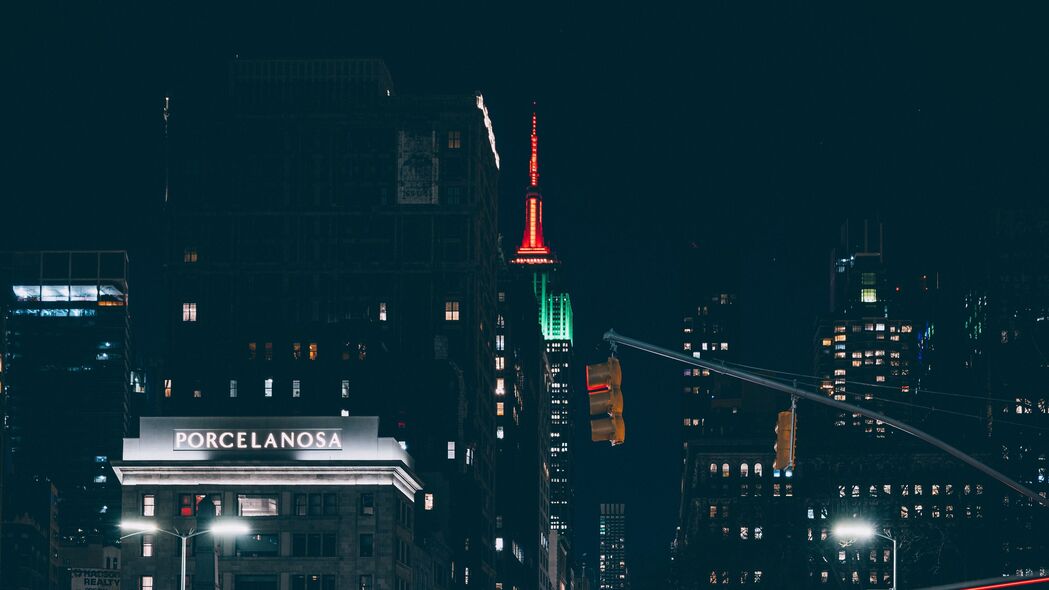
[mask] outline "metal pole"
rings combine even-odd
[[[1040,495],[1018,482],[945,442],[917,428],[883,414],[858,406],[784,384],[746,371],[730,368],[720,364],[685,355],[638,340],[620,335],[609,329],[602,338],[607,341],[625,345],[653,354],[688,364],[804,398],[817,403],[833,407],[837,409],[860,414],[883,422],[938,448],[1032,500],[1045,507],[1049,507],[1049,499]]]
[[[179,535],[181,542],[181,567],[180,590],[186,590],[186,572],[187,550],[187,543],[188,535]]]
[[[897,590],[898,585],[897,578],[897,541],[895,537],[890,537],[893,544],[893,569],[892,590]]]

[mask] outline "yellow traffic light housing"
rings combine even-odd
[[[621,367],[617,358],[611,356],[606,362],[586,366],[586,374],[591,420],[591,432],[593,442],[608,441],[615,445],[623,443],[625,439],[625,423],[622,416],[623,406],[623,397],[620,387],[622,379]]]
[[[775,429],[776,435],[776,441],[774,448],[776,456],[773,465],[774,470],[794,469],[795,460],[795,415],[793,410],[779,412]]]

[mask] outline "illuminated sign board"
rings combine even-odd
[[[342,429],[285,429],[268,428],[264,429],[174,429],[173,451],[225,450],[233,451],[270,450],[342,450]]]

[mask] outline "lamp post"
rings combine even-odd
[[[180,590],[186,590],[186,580],[187,540],[194,537],[208,533],[219,535],[241,535],[250,533],[251,529],[246,523],[235,520],[226,520],[218,519],[211,524],[210,528],[197,531],[191,528],[188,532],[183,533],[176,529],[171,530],[161,529],[154,523],[150,521],[125,521],[120,523],[120,529],[134,531],[119,538],[120,540],[147,533],[158,532],[181,539],[181,557]]]
[[[883,538],[892,542],[893,548],[893,563],[892,590],[896,590],[898,586],[897,579],[897,540],[885,534],[877,532],[876,528],[871,524],[859,521],[847,521],[835,525],[832,530],[832,535],[838,538],[844,539],[850,542],[860,539],[865,540],[875,536]]]

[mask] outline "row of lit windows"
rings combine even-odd
[[[713,342],[711,343],[703,342],[699,344],[699,349],[704,351],[711,350],[711,351],[720,350],[724,351],[729,349],[729,343],[725,342]],[[691,342],[683,342],[683,348],[685,351],[689,351],[693,350]]]
[[[263,387],[262,389],[264,397],[273,397],[274,391],[274,378],[267,378],[263,380]],[[301,385],[301,380],[297,379],[292,379],[290,393],[293,398],[297,398],[301,397],[302,390]],[[342,399],[348,399],[350,391],[350,383],[348,379],[342,379],[340,386],[340,395]],[[229,398],[237,398],[239,393],[239,385],[238,380],[232,379],[229,382]],[[173,391],[173,383],[172,379],[164,379],[164,397],[168,398],[172,397]],[[203,390],[199,388],[193,390],[193,398],[203,398]]]
[[[919,496],[923,495],[926,488],[924,484],[901,484],[896,486],[899,495],[904,496],[914,495]],[[932,496],[955,494],[957,488],[952,484],[929,484],[928,488]],[[893,484],[883,484],[880,488],[876,485],[870,485],[867,490],[867,495],[872,498],[881,495],[893,495]],[[838,485],[839,498],[845,498],[848,494],[853,498],[861,497],[861,485]],[[963,495],[979,495],[983,494],[984,489],[982,484],[965,484],[961,487]]]

